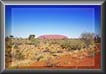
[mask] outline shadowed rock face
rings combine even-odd
[[[66,39],[67,37],[63,35],[43,35],[38,37],[40,39]]]

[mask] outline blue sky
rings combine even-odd
[[[8,16],[7,19],[7,23],[5,24],[7,24],[9,28],[8,28],[9,30],[11,26],[11,35],[13,35],[15,37],[24,37],[24,38],[29,36],[31,34],[35,34],[37,37],[41,35],[48,34],[58,34],[68,36],[70,38],[75,38],[79,37],[81,33],[88,32],[95,33],[99,33],[100,29],[99,31],[100,25],[100,19],[99,21],[100,17],[99,18],[100,14],[100,13],[97,12],[95,15],[95,9],[92,7],[77,7],[79,6],[75,7],[70,7],[72,6],[68,7],[35,7],[35,6],[31,8],[32,7],[24,7],[20,6],[22,7],[15,7],[11,9],[11,20],[9,20],[9,14],[10,14],[9,11],[5,14]],[[95,27],[98,28],[96,32],[95,28]],[[99,11],[97,8],[96,11]],[[9,22],[10,21],[12,22]],[[96,25],[98,26],[95,26]]]

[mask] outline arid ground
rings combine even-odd
[[[47,39],[31,38],[33,39],[17,38],[7,38],[6,41],[6,68],[9,69],[99,69],[101,65],[101,53],[100,42],[98,42],[92,41],[88,43],[88,40],[87,42],[79,38],[79,39]]]

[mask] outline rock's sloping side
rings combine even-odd
[[[41,35],[43,36],[39,36],[38,38],[43,39],[66,39],[67,37],[68,36],[60,35]]]

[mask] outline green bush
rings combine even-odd
[[[32,45],[38,46],[40,42],[40,40],[36,38],[37,39],[34,39],[30,40],[30,43],[27,43],[25,44]]]
[[[90,47],[88,46],[94,44],[94,40],[95,34],[93,33],[86,32],[88,33],[82,33],[81,36],[81,41],[82,39],[85,43],[87,48],[88,47]]]
[[[67,40],[63,40],[59,42],[61,47],[64,49],[64,48],[70,50],[75,50],[79,49],[80,51],[80,49],[85,47],[86,46],[84,42],[79,39],[65,39]]]

